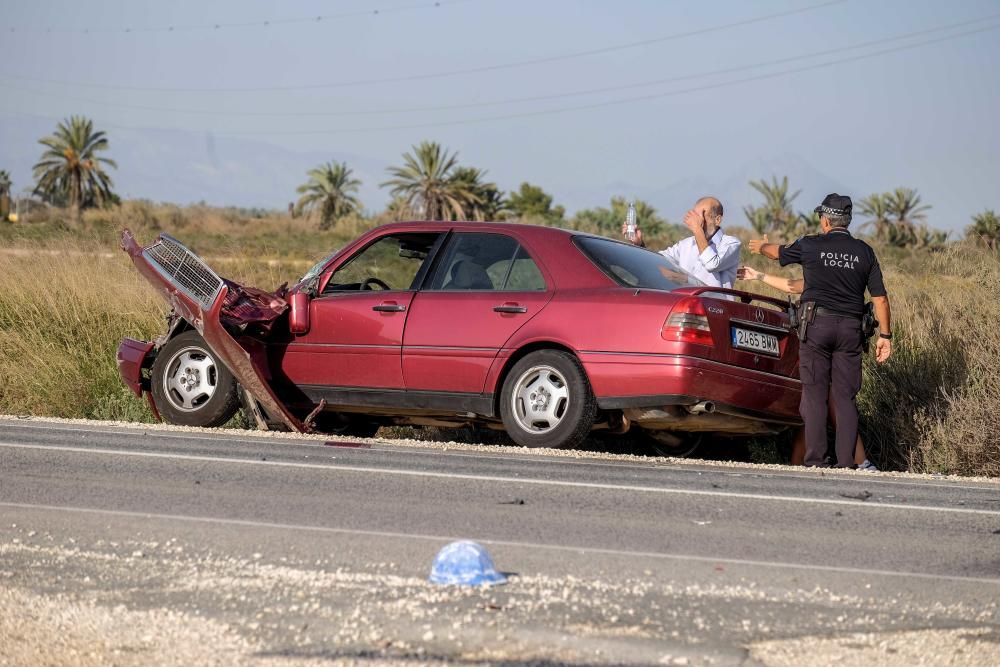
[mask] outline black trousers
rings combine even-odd
[[[861,387],[863,342],[860,320],[849,317],[817,315],[810,326],[805,341],[800,347],[800,377],[803,383],[800,412],[805,424],[806,453],[804,465],[823,466],[827,447],[827,426],[828,402],[832,395],[836,425],[836,454],[838,467],[853,467],[858,427],[858,411],[855,399]]]

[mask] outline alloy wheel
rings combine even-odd
[[[538,365],[530,368],[521,375],[514,387],[512,398],[513,416],[518,426],[528,433],[543,434],[553,430],[563,421],[571,400],[566,379],[560,371],[550,365]]]
[[[174,353],[166,365],[166,372],[163,376],[163,384],[164,394],[176,409],[186,412],[194,412],[206,404],[215,393],[218,383],[218,373],[214,359],[201,348],[191,346],[182,348]]]

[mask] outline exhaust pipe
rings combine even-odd
[[[709,414],[715,412],[715,404],[711,401],[703,401],[687,408],[691,415]]]

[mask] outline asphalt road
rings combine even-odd
[[[57,605],[94,616],[103,640],[81,636],[53,649],[58,658],[115,652],[118,661],[166,660],[165,652],[208,663],[327,660],[374,664],[433,660],[466,664],[793,664],[854,663],[944,664],[959,655],[963,664],[1000,663],[1000,484],[953,479],[902,478],[859,472],[827,473],[671,463],[661,459],[618,461],[537,456],[518,449],[474,453],[380,443],[367,447],[329,446],[309,441],[0,419],[0,584],[9,592],[7,605]],[[454,539],[474,539],[489,547],[499,569],[514,574],[507,586],[472,591],[424,584],[435,551]],[[46,625],[5,629],[17,664],[38,658],[30,638],[52,634]],[[173,623],[155,622],[149,614],[167,614]],[[0,658],[6,635],[0,620]]]

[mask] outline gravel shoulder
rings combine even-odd
[[[716,580],[648,569],[632,572],[591,572],[571,559],[564,565],[580,574],[556,574],[557,569],[512,577],[508,585],[492,588],[437,587],[425,582],[423,573],[394,559],[360,565],[345,549],[322,555],[328,545],[288,553],[264,535],[220,548],[201,545],[205,534],[184,527],[133,520],[104,526],[105,537],[89,538],[87,527],[40,514],[23,517],[29,522],[0,530],[0,665],[303,665],[326,664],[407,665],[416,663],[542,665],[666,664],[671,665],[961,665],[991,667],[1000,661],[1000,633],[995,604],[973,598],[935,601],[870,584],[853,586],[841,580],[797,590],[773,581],[711,569]],[[244,552],[259,539],[261,551]]]

